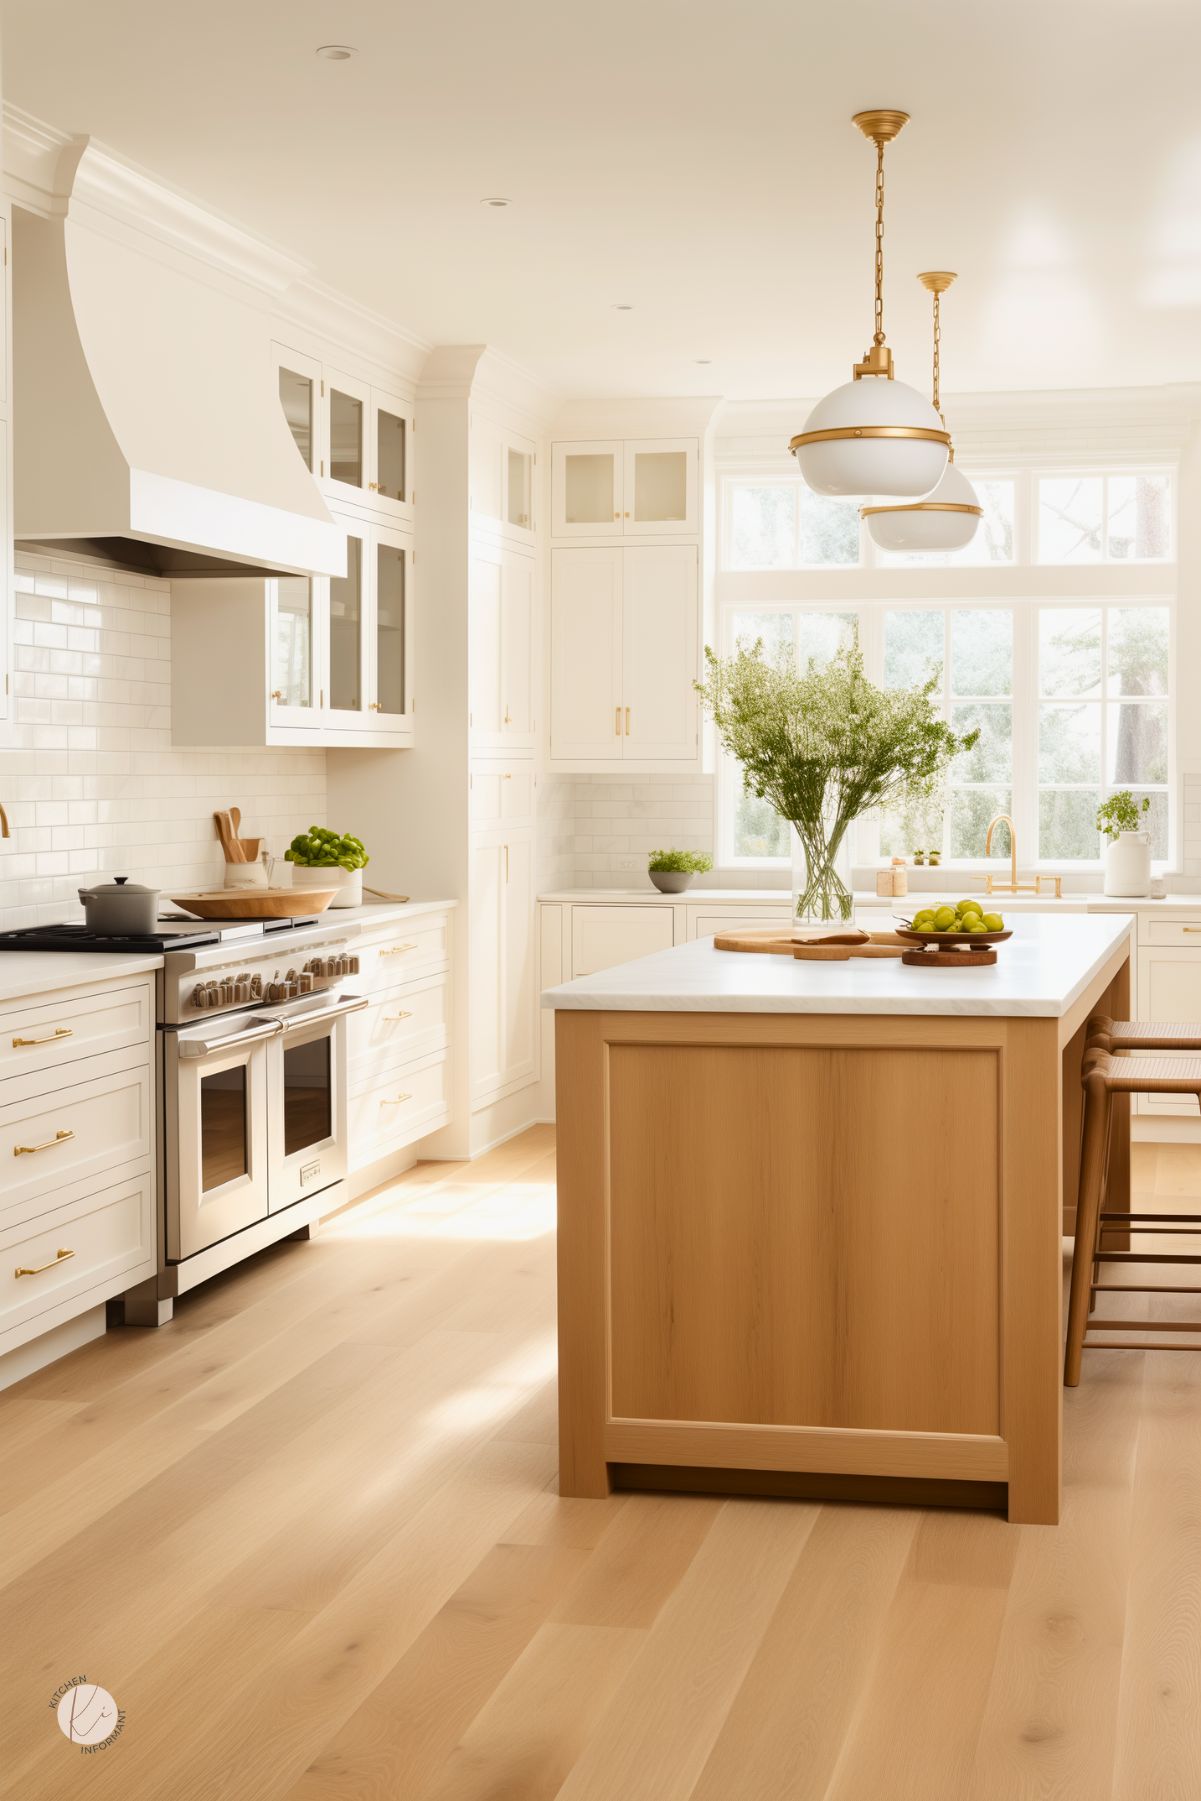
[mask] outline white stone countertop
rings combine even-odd
[[[542,994],[544,1008],[603,1010],[1058,1017],[1066,1013],[1117,945],[1133,936],[1131,915],[1076,916],[1035,915],[1015,921],[1013,938],[1000,946],[997,964],[987,967],[914,969],[893,958],[852,958],[845,962],[801,961],[781,955],[718,952],[708,937],[562,984]]]
[[[905,897],[881,896],[870,890],[855,891],[855,909],[888,909],[900,917],[910,917],[916,909],[972,896],[993,901],[1000,912],[1161,912],[1201,910],[1201,894],[1170,894],[1164,898],[1138,897],[1109,897],[1099,893],[1068,893],[1057,899],[1054,895],[987,896],[980,883],[969,880],[961,887],[936,890],[913,890]],[[662,894],[648,885],[641,889],[583,889],[550,891],[537,896],[543,904],[566,904],[763,906],[790,909],[790,890],[761,888],[741,889],[693,887],[678,894]]]
[[[162,968],[162,955],[96,952],[13,951],[0,953],[0,1003],[24,999],[35,1001],[45,993],[101,982],[115,982]]]

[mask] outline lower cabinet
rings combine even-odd
[[[470,1093],[474,1108],[534,1079],[537,1069],[535,950],[534,835],[531,826],[513,829],[489,828],[475,833],[470,847],[469,910]]]
[[[1196,949],[1144,944],[1137,953],[1136,1012],[1139,1019],[1164,1023],[1201,1021],[1201,942]],[[1137,1112],[1142,1115],[1198,1121],[1198,1104],[1189,1096],[1142,1096],[1136,1103]],[[1140,931],[1147,922],[1140,917]],[[1149,922],[1154,930],[1161,922]]]
[[[348,1162],[352,1176],[448,1123],[451,1104],[449,1075],[451,918],[447,913],[425,912],[395,919],[370,933],[358,946],[360,969],[351,984],[369,998],[369,1006],[348,1019]]]
[[[667,906],[607,905],[578,905],[571,909],[571,977],[580,977],[672,947],[674,940],[673,910]]]

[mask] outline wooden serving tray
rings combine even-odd
[[[714,946],[719,950],[765,954],[790,955],[799,960],[824,961],[844,961],[856,957],[901,957],[906,947],[895,933],[847,931],[828,935],[808,943],[794,939],[787,932],[774,928],[752,928],[715,935]]]
[[[172,903],[201,919],[219,920],[300,917],[325,911],[338,890],[288,888],[237,888],[172,896]]]

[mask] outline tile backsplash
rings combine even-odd
[[[14,724],[10,748],[0,750],[0,799],[8,813],[12,836],[0,842],[0,927],[81,917],[76,890],[90,878],[123,874],[171,892],[221,884],[223,863],[212,823],[213,809],[241,805],[245,835],[263,835],[267,849],[279,856],[295,832],[324,816],[325,753],[300,749],[173,749],[171,742],[171,590],[168,582],[95,563],[17,552],[12,688]]]
[[[649,853],[661,847],[715,853],[714,778],[706,776],[603,775],[550,776],[540,789],[539,824],[544,849],[540,872],[540,889],[544,892],[566,887],[625,888],[643,885]],[[715,876],[698,877],[698,885],[715,885]],[[739,885],[753,885],[739,873]]]

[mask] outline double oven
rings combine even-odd
[[[165,950],[159,981],[159,1114],[162,1196],[159,1296],[173,1296],[338,1206],[348,1167],[347,1022],[368,1000],[348,991],[358,970],[354,931],[313,922],[285,929],[223,928],[216,943]]]

